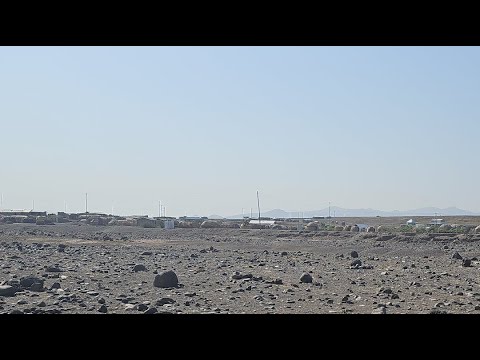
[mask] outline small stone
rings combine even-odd
[[[176,302],[174,299],[169,298],[165,297],[166,298],[162,298],[156,301],[155,305],[158,306],[163,306],[165,304],[172,304]]]
[[[303,273],[301,277],[300,278],[300,282],[305,283],[312,283],[313,279],[311,275],[308,273]]]
[[[62,271],[59,267],[55,265],[56,266],[47,266],[46,269],[47,272],[62,272]]]
[[[359,255],[358,255],[357,251],[352,251],[350,254],[351,257],[354,258],[358,258]]]
[[[141,264],[138,264],[134,266],[133,271],[136,272],[143,271],[147,271],[146,267],[145,266]]]
[[[36,305],[39,307],[46,307],[46,303],[43,301],[42,301]]]
[[[462,266],[465,267],[470,267],[471,265],[471,260],[469,259],[463,259],[463,261]]]
[[[158,310],[154,307],[152,307],[150,308],[143,313],[145,314],[153,314],[158,313]]]
[[[50,288],[51,290],[54,289],[60,289],[61,287],[60,283],[56,282],[52,284]]]
[[[99,304],[105,304],[105,299],[103,298],[99,298],[98,301]]]
[[[149,308],[148,307],[147,305],[142,303],[143,304],[139,304],[137,307],[137,310],[140,311],[145,311]]]
[[[351,262],[350,266],[353,267],[360,267],[362,264],[361,260],[357,259],[355,260],[352,262]]]
[[[462,260],[463,259],[461,255],[457,252],[455,252],[452,257],[454,259]]]
[[[386,314],[386,307],[382,307],[384,306],[380,307],[379,307],[373,310],[371,314]]]
[[[108,310],[106,306],[104,305],[106,304],[102,304],[98,310],[100,313],[107,313]]]
[[[140,255],[149,256],[147,255],[152,255],[152,252],[150,251],[145,251]]]
[[[283,251],[282,253],[281,251],[281,256],[286,256],[289,254],[285,251]]]

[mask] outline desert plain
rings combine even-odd
[[[480,235],[471,230],[467,233],[445,232],[372,232],[287,230],[235,228],[178,228],[172,229],[119,226],[97,226],[75,223],[38,226],[34,224],[0,224],[0,314],[290,314],[383,314],[480,313]],[[373,226],[405,223],[403,218],[336,219],[348,223],[367,223]],[[479,225],[480,218],[447,218],[449,223]]]

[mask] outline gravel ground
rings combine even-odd
[[[169,313],[185,314],[198,313],[367,313],[403,314],[408,313],[480,313],[480,261],[480,235],[433,234],[419,235],[336,232],[235,229],[148,229],[129,227],[80,225],[72,223],[47,226],[28,224],[0,225],[0,313],[84,313],[101,314],[124,313],[134,314]]]

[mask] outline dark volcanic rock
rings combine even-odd
[[[138,264],[134,266],[133,270],[134,272],[143,271],[147,271],[146,267],[145,266],[141,264]]]
[[[56,289],[62,288],[61,287],[60,283],[56,282],[52,284],[50,288],[51,290]]]
[[[39,278],[34,276],[28,276],[20,279],[20,285],[23,289],[27,289],[33,291],[43,291],[44,289],[44,279]]]
[[[154,286],[156,287],[165,288],[176,287],[178,284],[178,278],[176,274],[172,271],[170,270],[157,275],[156,276],[154,280]]]
[[[140,304],[137,306],[137,310],[139,311],[143,311],[143,312],[147,310],[148,308],[149,307],[145,304]]]
[[[463,261],[462,266],[465,267],[470,267],[471,265],[471,260],[469,259],[463,259]]]
[[[350,254],[351,257],[354,258],[358,258],[358,255],[357,251],[352,251]]]
[[[301,277],[300,278],[300,282],[305,283],[312,283],[313,279],[311,275],[308,273],[303,273]]]
[[[17,290],[15,287],[8,285],[1,285],[0,288],[0,296],[15,296],[15,294]]]
[[[360,267],[362,264],[361,260],[357,259],[355,260],[352,262],[351,262],[350,266],[353,267]]]
[[[62,271],[59,267],[55,265],[56,266],[47,266],[46,269],[47,272],[62,272]]]
[[[462,260],[463,259],[461,255],[457,252],[455,252],[452,257],[454,259]]]
[[[232,279],[237,280],[245,279],[250,278],[250,279],[254,276],[251,274],[242,274],[237,271],[231,276]]]
[[[150,308],[143,313],[145,314],[153,314],[158,313],[158,310],[154,307],[152,307]]]
[[[165,298],[167,297],[163,298],[162,298],[156,301],[155,305],[158,306],[163,306],[165,304],[172,304],[176,302],[176,301],[170,298]]]
[[[107,313],[108,309],[107,308],[103,303],[98,310],[99,312],[103,313]]]

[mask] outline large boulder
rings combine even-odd
[[[356,225],[354,225],[352,226],[350,231],[353,232],[359,232],[359,227]]]
[[[154,286],[156,287],[165,288],[177,287],[178,285],[178,278],[174,271],[170,271],[172,270],[161,273],[155,276],[154,282]]]

